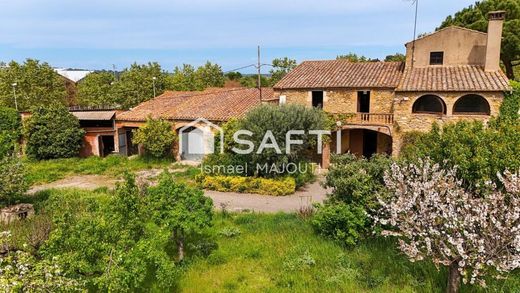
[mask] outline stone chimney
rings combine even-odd
[[[486,56],[485,65],[485,71],[490,72],[500,71],[500,57],[502,37],[503,28],[503,24],[505,19],[506,11],[493,11],[488,14],[489,20],[487,38]]]

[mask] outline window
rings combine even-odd
[[[312,91],[312,106],[316,108],[322,109],[323,107],[323,102],[324,92],[322,91]]]
[[[444,52],[431,52],[430,55],[430,65],[443,65],[443,62]]]
[[[435,95],[424,95],[417,99],[413,105],[412,110],[413,113],[436,114],[446,114],[446,106],[443,100],[439,97]]]
[[[490,115],[490,108],[489,104],[486,99],[479,95],[471,94],[460,97],[456,102],[453,109],[453,114],[457,114]]]
[[[359,113],[369,113],[370,111],[370,91],[358,91],[358,105],[357,109]]]
[[[281,105],[286,104],[287,97],[285,95],[281,95],[279,98],[279,104]]]

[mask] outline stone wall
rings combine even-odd
[[[434,122],[441,126],[446,123],[455,122],[463,120],[478,120],[487,123],[492,116],[497,116],[499,113],[500,106],[504,98],[504,94],[500,92],[478,93],[489,102],[491,116],[485,115],[453,115],[453,108],[456,101],[461,97],[467,94],[473,94],[468,92],[414,93],[409,93],[397,92],[395,97],[394,108],[394,116],[393,135],[394,139],[393,146],[393,154],[397,155],[401,146],[402,134],[411,131],[419,131],[426,132],[430,130]],[[432,114],[422,114],[412,113],[412,108],[415,101],[425,94],[434,94],[442,98],[445,103],[447,108],[446,115]]]
[[[342,113],[344,114],[357,112],[357,104],[358,90],[342,89],[332,89],[328,90],[324,90],[324,111],[331,113]],[[393,90],[377,89],[365,89],[371,92],[370,99],[370,113],[391,113],[394,94]],[[312,90],[300,89],[302,90],[285,90],[275,92],[275,96],[285,95],[288,104],[300,104],[308,106],[312,106]]]

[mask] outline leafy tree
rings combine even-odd
[[[105,71],[93,72],[87,75],[77,86],[77,96],[78,104],[84,106],[102,106],[115,105],[121,102],[115,94],[114,91],[115,79],[112,73]]]
[[[179,66],[175,68],[173,73],[170,79],[170,83],[169,88],[178,91],[196,91],[204,89],[204,85],[200,79],[194,67],[188,64],[184,64],[181,69]]]
[[[257,88],[258,86],[258,80],[257,75],[247,75],[240,78],[240,82],[241,86],[251,88]],[[262,74],[260,79],[261,87],[267,87],[271,85],[270,79],[263,75]]]
[[[213,204],[211,198],[205,197],[202,190],[191,188],[184,184],[177,183],[169,173],[165,171],[160,177],[158,185],[149,189],[147,195],[147,199],[151,214],[152,219],[158,226],[167,228],[170,231],[172,239],[176,242],[178,253],[178,258],[181,262],[184,259],[186,242],[191,238],[195,237],[204,233],[212,224],[212,214]]]
[[[503,103],[501,104],[499,117],[499,121],[507,120],[513,122],[511,123],[517,122],[520,118],[519,113],[520,115],[520,82],[511,81],[511,86],[513,87],[513,91],[510,93],[506,93]]]
[[[68,111],[66,107],[56,104],[45,107],[35,108],[31,117],[27,120],[24,131],[24,135],[26,140],[26,153],[31,158],[39,160],[61,158],[68,158],[78,156],[85,130],[81,129],[78,119]]]
[[[212,64],[209,60],[206,64],[197,68],[196,73],[197,77],[204,88],[213,87],[223,87],[225,83],[225,78],[221,67],[217,64]]]
[[[26,173],[25,168],[23,164],[19,158],[15,156],[6,156],[0,160],[0,174],[3,174],[0,177],[0,202],[5,202],[6,204],[10,204],[17,198],[21,196],[28,190],[28,186],[27,182],[25,178]]]
[[[121,73],[120,80],[114,84],[114,95],[120,99],[119,104],[121,104],[123,108],[132,108],[140,103],[154,98],[154,83],[155,85],[155,95],[160,95],[166,90],[167,84],[167,74],[163,71],[158,63],[154,62],[148,62],[150,63],[140,65],[136,63],[132,64],[129,69],[126,69]]]
[[[229,72],[225,74],[225,77],[229,79],[230,80],[236,81],[240,80],[243,76],[240,72]]]
[[[406,60],[406,56],[404,54],[400,53],[396,53],[396,54],[386,56],[384,61],[387,62],[405,62]]]
[[[252,136],[239,136],[249,140],[253,143],[252,153],[237,155],[242,158],[245,162],[249,162],[252,166],[263,165],[280,167],[284,164],[300,162],[310,155],[309,149],[318,149],[318,135],[308,133],[312,130],[322,130],[326,131],[331,129],[331,125],[329,119],[323,111],[314,108],[310,108],[300,105],[262,105],[248,112],[244,118],[240,121],[239,129],[249,131]],[[286,135],[291,130],[302,130],[304,134],[294,134],[290,137],[294,140],[299,139],[303,141],[303,144],[296,144],[292,145],[288,153],[286,149]],[[275,143],[278,147],[260,149],[266,136],[267,138],[267,143]],[[265,171],[259,171],[258,175],[268,177],[273,176],[272,172]],[[247,150],[249,147],[242,145],[237,145],[236,148],[240,150]],[[324,135],[323,142],[327,139]]]
[[[148,118],[146,124],[137,130],[134,135],[134,142],[138,144],[142,144],[145,150],[145,153],[158,158],[172,155],[173,144],[176,140],[176,135],[172,128],[172,124],[165,120]]]
[[[507,11],[506,20],[504,25],[503,40],[501,54],[501,59],[505,67],[507,76],[511,79],[515,79],[514,68],[520,64],[520,0],[484,0],[476,3],[458,12],[453,16],[448,16],[442,23],[438,29],[441,29],[453,25],[455,25],[486,32],[488,23],[488,13],[492,11],[503,10]]]
[[[377,59],[373,59],[366,57],[362,55],[358,55],[352,52],[345,55],[339,55],[335,58],[338,60],[347,60],[351,62],[373,62],[380,61]]]
[[[61,261],[65,272],[76,279],[85,280],[87,287],[92,288],[96,291],[125,292],[134,291],[145,288],[151,277],[157,283],[158,287],[166,291],[173,286],[177,277],[177,270],[174,261],[168,253],[171,244],[170,233],[167,229],[153,224],[150,220],[150,214],[155,212],[146,204],[133,176],[126,174],[125,181],[117,186],[114,196],[109,198],[88,197],[71,194],[66,197],[51,197],[49,206],[54,212],[54,223],[55,227],[41,251],[45,258],[58,257]]]
[[[0,159],[3,157],[14,153],[17,147],[18,143],[21,133],[21,119],[19,113],[15,109],[4,107],[0,107]]]
[[[283,78],[283,77],[297,66],[297,62],[293,59],[289,59],[288,57],[283,57],[285,58],[278,58],[273,60],[272,63],[272,68],[270,71],[271,76],[270,79],[270,85],[274,85]]]
[[[491,123],[490,127],[485,127],[481,121],[462,121],[457,123],[447,124],[441,128],[435,124],[429,133],[410,133],[405,136],[401,154],[404,159],[414,162],[419,158],[424,158],[428,157],[446,169],[458,166],[457,175],[464,181],[464,185],[471,189],[479,189],[487,180],[497,181],[496,173],[506,170],[518,170],[520,166],[520,123]]]
[[[501,277],[520,266],[520,234],[518,228],[520,221],[520,214],[516,212],[520,207],[520,174],[505,173],[498,177],[505,189],[501,190],[491,183],[486,183],[488,192],[485,197],[464,189],[461,181],[457,179],[455,169],[444,170],[438,165],[428,160],[420,161],[417,165],[409,164],[402,166],[393,163],[390,171],[385,176],[385,182],[390,194],[390,198],[380,198],[381,208],[375,217],[376,221],[384,227],[383,235],[398,237],[400,250],[412,261],[431,259],[437,266],[442,265],[450,267],[447,285],[447,292],[459,292],[461,279],[466,283],[485,285],[484,275]]]
[[[31,59],[27,59],[22,65],[14,61],[10,62],[7,67],[0,67],[0,100],[0,104],[10,107],[15,108],[13,84],[16,83],[15,89],[17,98],[18,110],[22,111],[26,111],[35,106],[40,106],[55,103],[66,104],[66,100],[67,94],[63,78],[58,74],[46,63],[41,63],[37,60]]]

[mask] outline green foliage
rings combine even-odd
[[[396,53],[392,55],[387,55],[384,60],[386,62],[405,62],[406,60],[406,56],[404,54],[400,53]]]
[[[125,109],[133,107],[140,103],[154,98],[154,83],[155,85],[155,95],[160,95],[166,90],[168,82],[167,74],[157,62],[150,62],[147,64],[142,64],[142,65],[135,63],[121,73],[119,82],[114,83],[112,96],[117,97],[120,105]],[[104,84],[105,80],[101,80],[102,84]]]
[[[201,186],[206,189],[224,192],[231,192],[248,193],[261,194],[275,196],[283,196],[293,194],[296,188],[296,184],[295,179],[291,177],[287,177],[275,179],[258,178],[252,177],[230,176],[203,176],[199,178]]]
[[[121,176],[126,172],[133,172],[143,170],[170,167],[172,163],[172,159],[157,159],[149,157],[145,157],[129,158],[125,156],[113,155],[104,158],[93,156],[86,158],[78,158],[60,159],[41,161],[33,161],[29,160],[25,162],[28,171],[27,180],[32,184],[52,182],[73,175],[106,175],[112,177],[117,177]]]
[[[244,118],[240,122],[240,129],[250,131],[252,136],[246,138],[253,143],[254,150],[249,154],[239,155],[252,166],[262,165],[275,166],[279,169],[283,169],[283,164],[297,163],[303,160],[307,157],[310,149],[316,150],[318,141],[317,135],[309,134],[309,130],[330,130],[329,120],[323,111],[314,108],[310,108],[300,105],[262,105],[248,112]],[[286,152],[286,134],[292,130],[303,130],[305,134],[299,135],[292,135],[293,140],[300,139],[304,143],[300,145],[292,145],[290,152]],[[279,154],[275,148],[266,148],[259,153],[258,152],[265,135],[269,132],[271,132],[280,150]],[[264,170],[259,170],[257,175],[265,177],[275,176],[271,172]],[[236,147],[239,149],[247,149],[242,145]]]
[[[6,156],[0,160],[0,174],[2,174],[0,177],[0,203],[5,202],[8,204],[12,203],[14,200],[21,196],[27,191],[28,187],[27,182],[25,178],[26,171],[24,165],[18,157],[14,156]]]
[[[315,231],[319,234],[333,239],[346,246],[353,246],[361,239],[366,229],[368,222],[368,217],[366,211],[360,206],[340,202],[321,206],[319,207],[312,220],[312,224]]]
[[[258,86],[258,79],[257,75],[248,75],[241,77],[239,81],[242,87],[255,88],[259,87]],[[261,75],[260,80],[261,87],[267,87],[271,85],[270,80],[269,78],[263,75]]]
[[[81,147],[82,141],[85,131],[80,128],[78,119],[74,116],[63,106],[54,103],[53,105],[34,109],[31,117],[27,120],[24,131],[24,135],[26,140],[26,152],[29,157],[40,160],[59,158],[70,158],[78,155]]]
[[[389,169],[392,161],[389,157],[382,155],[375,155],[369,159],[363,158],[358,158],[349,153],[342,155],[333,155],[331,161],[331,166],[326,176],[325,186],[333,189],[329,199],[333,202],[343,202],[349,205],[356,205],[369,210],[376,207],[377,203],[376,195],[384,191],[384,183],[383,176],[385,171]]]
[[[339,55],[335,58],[338,60],[347,60],[351,62],[373,62],[380,61],[377,59],[373,59],[366,57],[362,55],[358,55],[354,53],[351,52],[345,55]]]
[[[282,58],[277,58],[272,61],[272,68],[270,71],[270,82],[271,86],[273,86],[279,81],[288,73],[292,70],[297,66],[297,64],[296,60],[288,58],[289,57],[286,57]]]
[[[389,157],[382,155],[375,155],[368,159],[363,157],[358,158],[352,154],[349,153],[341,155],[333,155],[331,159],[331,165],[327,174],[324,186],[333,189],[324,205],[317,206],[317,211],[312,221],[313,226],[316,232],[320,234],[336,240],[346,245],[353,245],[363,237],[367,233],[372,222],[367,216],[378,206],[377,196],[385,193],[384,179],[383,178],[385,171],[389,169],[392,161]]]
[[[490,127],[485,127],[482,122],[474,121],[463,121],[445,125],[441,128],[435,124],[429,133],[410,133],[405,135],[404,141],[401,152],[401,156],[408,161],[416,162],[417,159],[429,157],[444,168],[451,168],[457,165],[457,176],[463,180],[465,187],[472,189],[478,188],[486,181],[491,180],[498,183],[497,172],[502,172],[507,169],[512,170],[518,170],[520,166],[520,123],[490,123]]]
[[[117,187],[114,196],[76,191],[63,194],[53,194],[48,201],[47,208],[53,211],[53,220],[55,227],[41,251],[45,259],[56,255],[62,260],[64,271],[76,279],[85,280],[88,287],[100,291],[112,291],[121,292],[145,290],[148,283],[153,280],[158,288],[170,290],[178,277],[175,259],[170,256],[170,251],[177,244],[172,241],[172,225],[178,224],[192,232],[201,222],[196,203],[202,201],[194,193],[201,195],[203,191],[191,191],[181,184],[169,189],[164,182],[166,174],[163,173],[160,185],[152,190],[139,190],[132,176],[127,175],[125,181]],[[211,213],[211,199],[205,206],[204,211]],[[190,219],[191,223],[182,222],[182,219]],[[147,194],[145,198],[142,193]]]
[[[66,98],[67,94],[63,78],[47,63],[41,63],[37,60],[31,59],[27,59],[22,65],[14,61],[10,62],[8,66],[0,67],[0,100],[0,104],[8,107],[15,108],[14,94],[12,84],[16,83],[15,88],[18,106],[18,110],[23,111],[30,110],[32,107],[48,105],[52,103],[66,104]]]
[[[199,91],[209,87],[223,87],[225,82],[225,78],[221,68],[218,64],[212,64],[211,62],[207,62],[206,64],[195,69],[192,65],[184,64],[182,68],[178,67],[175,68],[173,73],[170,78],[169,84],[169,88],[179,91]]]
[[[11,108],[4,107],[0,107],[0,159],[6,155],[10,155],[14,153],[18,145],[19,140],[21,135],[21,120],[20,116],[16,110]]]
[[[518,121],[520,112],[520,82],[511,81],[511,85],[513,88],[513,93],[506,93],[504,100],[500,108],[499,120],[502,121],[507,120],[513,122]]]
[[[143,146],[147,155],[158,158],[170,156],[172,155],[172,150],[173,144],[176,140],[176,135],[172,128],[172,124],[165,120],[148,118],[146,124],[138,129],[134,134],[134,142]]]
[[[204,234],[212,224],[212,215],[213,203],[210,197],[205,197],[202,190],[189,187],[187,185],[176,183],[170,173],[165,171],[160,177],[157,186],[152,187],[148,190],[146,199],[152,221],[157,225],[167,230],[177,245],[178,253],[178,258],[182,261],[184,257],[184,251],[186,242],[199,236]]]
[[[115,80],[114,74],[107,71],[103,71],[99,72],[92,72],[79,82],[77,86],[77,100],[79,105],[86,106],[111,106],[119,104],[121,102],[118,98],[118,96],[114,94]]]
[[[520,55],[520,0],[487,0],[478,2],[458,12],[453,16],[448,16],[442,23],[438,29],[444,28],[453,25],[460,26],[484,32],[487,32],[488,20],[488,12],[502,10],[507,12],[504,26],[502,47],[501,50],[501,59],[506,69],[507,76],[511,79],[515,78],[514,72],[514,67],[519,65]]]

